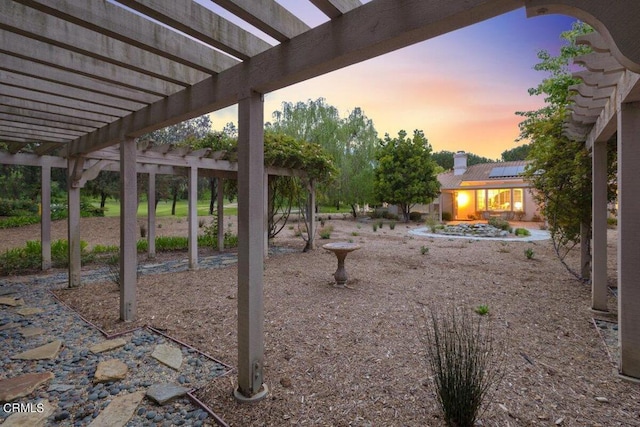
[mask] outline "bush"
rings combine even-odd
[[[530,231],[524,228],[516,228],[514,233],[515,235],[520,237],[529,236],[531,235]]]
[[[616,228],[617,226],[617,218],[607,218],[607,223],[608,227],[612,228]]]
[[[37,216],[14,216],[12,217],[0,218],[0,229],[13,228],[34,224],[39,223],[41,219]]]
[[[422,214],[421,212],[413,211],[409,213],[409,220],[411,221],[418,222],[422,220]]]
[[[493,335],[487,325],[482,322],[485,317],[472,317],[467,314],[453,309],[443,315],[431,311],[431,317],[427,319],[426,342],[428,362],[433,376],[433,382],[439,405],[444,415],[445,422],[450,426],[474,426],[481,407],[490,389],[498,384],[501,378],[498,361],[494,360],[495,347]]]
[[[26,216],[23,214],[30,214],[34,215],[38,213],[38,203],[34,200],[30,200],[0,199],[0,216]]]
[[[390,230],[394,230],[395,228],[396,223],[393,221],[392,220],[389,224],[389,226]]]
[[[509,231],[511,227],[508,221],[504,219],[496,217],[493,217],[488,220],[488,224],[494,227],[502,230]]]
[[[332,226],[327,226],[319,231],[319,235],[321,239],[330,239],[333,228]]]
[[[524,250],[525,257],[528,259],[533,259],[535,254],[533,250],[534,249],[528,248]]]

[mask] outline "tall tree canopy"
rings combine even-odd
[[[454,157],[455,153],[451,151],[444,150],[432,153],[432,157],[434,161],[446,171],[453,169],[454,165]],[[469,166],[477,164],[488,163],[494,162],[494,160],[481,156],[477,155],[473,153],[467,153],[467,165]]]
[[[404,220],[408,221],[411,208],[418,203],[427,203],[434,199],[439,193],[440,185],[436,175],[437,164],[431,157],[432,149],[422,130],[415,130],[412,138],[407,138],[407,133],[402,129],[396,138],[391,138],[387,133],[384,139],[380,140],[376,156],[378,164],[375,173],[374,187],[376,195],[380,201],[398,205],[403,213]]]
[[[575,56],[589,53],[590,47],[575,44],[576,37],[593,31],[591,27],[581,22],[575,22],[571,30],[562,33],[561,38],[566,44],[561,47],[559,55],[555,56],[544,50],[537,52],[540,62],[533,68],[548,74],[537,87],[529,89],[530,95],[543,95],[547,105],[535,111],[517,112],[525,119],[520,124],[520,139],[530,140],[530,152],[528,158],[532,161],[524,173],[537,191],[536,197],[547,220],[557,254],[565,266],[575,275],[586,279],[589,271],[588,264],[584,262],[579,272],[571,268],[564,262],[565,255],[583,238],[590,238],[591,216],[591,160],[583,142],[571,140],[564,135],[562,127],[570,100],[571,92],[568,87],[581,82],[571,75],[572,60]],[[614,154],[612,150],[609,164],[611,176],[615,173]]]
[[[373,175],[375,148],[377,141],[377,133],[371,121],[360,108],[356,108],[345,118],[341,117],[336,107],[330,105],[322,98],[305,102],[292,103],[284,102],[281,110],[273,112],[273,123],[267,123],[267,129],[282,133],[297,139],[320,145],[329,154],[338,171],[335,179],[319,188],[319,195],[323,202],[338,207],[344,203],[351,206],[353,215],[357,215],[356,205],[372,202],[373,194]]]
[[[517,161],[526,160],[531,150],[531,144],[524,144],[511,149],[506,150],[501,153],[501,160],[504,162]]]

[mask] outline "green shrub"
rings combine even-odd
[[[488,224],[494,227],[502,230],[509,231],[511,227],[508,221],[504,219],[497,217],[493,217],[488,220]]]
[[[52,267],[65,268],[69,266],[69,247],[67,239],[59,239],[51,242],[51,249]],[[93,253],[86,250],[87,246],[87,241],[80,241],[81,259],[81,263],[85,264],[94,260],[95,256]]]
[[[14,248],[6,251],[0,255],[0,273],[3,275],[7,275],[16,274],[36,269],[41,266],[41,255],[33,256],[27,253],[26,248]]]
[[[105,254],[118,253],[120,248],[116,245],[106,245],[96,244],[92,249],[92,253],[95,254]]]
[[[449,212],[442,212],[442,221],[451,221],[452,219],[452,214]]]
[[[421,212],[413,211],[409,213],[409,220],[411,221],[418,222],[422,220],[422,214]]]
[[[377,232],[378,227],[376,223],[375,222],[372,226],[373,232]]]
[[[499,370],[500,364],[495,358],[496,348],[491,330],[483,321],[484,317],[474,317],[452,309],[444,314],[431,311],[431,316],[427,319],[426,338],[426,351],[438,403],[443,413],[447,426],[474,426],[481,407],[491,388],[495,388],[503,376]]]
[[[425,222],[426,226],[429,228],[431,233],[436,233],[439,222],[437,217],[436,214],[432,213],[427,215]]]
[[[514,234],[519,237],[529,236],[531,235],[530,231],[524,228],[516,228]]]
[[[482,304],[484,305],[478,305],[474,310],[476,313],[482,316],[483,316],[489,313],[489,309],[488,305]]]
[[[377,227],[380,229],[382,229],[384,224],[385,223],[381,220],[377,222]]]
[[[358,232],[354,231],[350,234],[352,234],[352,236],[357,236],[360,234]]]
[[[607,223],[608,227],[614,228],[617,227],[617,218],[607,218]]]
[[[429,247],[425,246],[421,246],[420,251],[422,255],[424,255],[428,254],[429,251]]]
[[[392,220],[389,224],[389,226],[390,230],[394,230],[395,228],[396,223],[393,221]]]
[[[319,231],[319,235],[321,239],[330,239],[333,228],[332,226],[327,226]]]
[[[26,216],[37,215],[39,206],[35,200],[29,199],[0,199],[0,216],[24,216],[26,212]],[[12,212],[17,212],[17,215]]]
[[[20,227],[33,224],[36,224],[40,222],[40,218],[37,216],[14,216],[12,217],[0,218],[0,229],[13,228]]]
[[[525,257],[528,259],[533,259],[535,254],[533,249],[532,248],[528,248],[524,250]]]

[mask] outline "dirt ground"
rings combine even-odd
[[[418,237],[407,233],[420,225],[398,223],[392,231],[387,223],[374,233],[371,221],[327,219],[325,227],[333,227],[330,240],[317,239],[319,249],[302,254],[303,241],[287,226],[273,244],[295,248],[295,252],[267,258],[264,272],[265,356],[264,377],[271,394],[258,404],[239,404],[232,398],[235,374],[217,380],[197,393],[203,401],[232,426],[444,426],[431,383],[424,340],[425,316],[429,309],[442,310],[453,306],[472,313],[478,305],[487,305],[490,313],[484,318],[502,347],[495,355],[505,378],[493,388],[479,420],[483,426],[640,426],[640,386],[621,380],[600,333],[594,326],[589,287],[573,278],[558,262],[548,241],[527,243],[515,239],[507,242]],[[58,291],[62,299],[108,332],[127,329],[139,324],[156,327],[235,367],[237,360],[237,267],[139,277],[138,286],[138,320],[133,324],[118,321],[118,291],[112,282],[89,284],[78,289]],[[81,235],[90,244],[117,244],[118,219],[83,219]],[[348,288],[332,287],[337,258],[319,245],[336,241],[354,241],[363,248],[347,256]],[[4,231],[0,248],[23,244],[28,231],[37,239],[38,227]],[[186,235],[186,221],[161,217],[158,234]],[[615,230],[609,230],[610,280],[615,280]],[[609,305],[611,315],[604,319],[615,321],[616,301],[612,295]],[[54,236],[65,237],[64,222],[55,224]],[[523,252],[530,247],[535,253],[531,260]]]

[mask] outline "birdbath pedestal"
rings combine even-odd
[[[357,244],[345,242],[336,242],[334,243],[330,243],[323,245],[324,249],[332,252],[336,255],[338,262],[338,266],[334,276],[336,282],[333,287],[345,287],[348,277],[345,267],[345,259],[348,253],[362,248]]]

